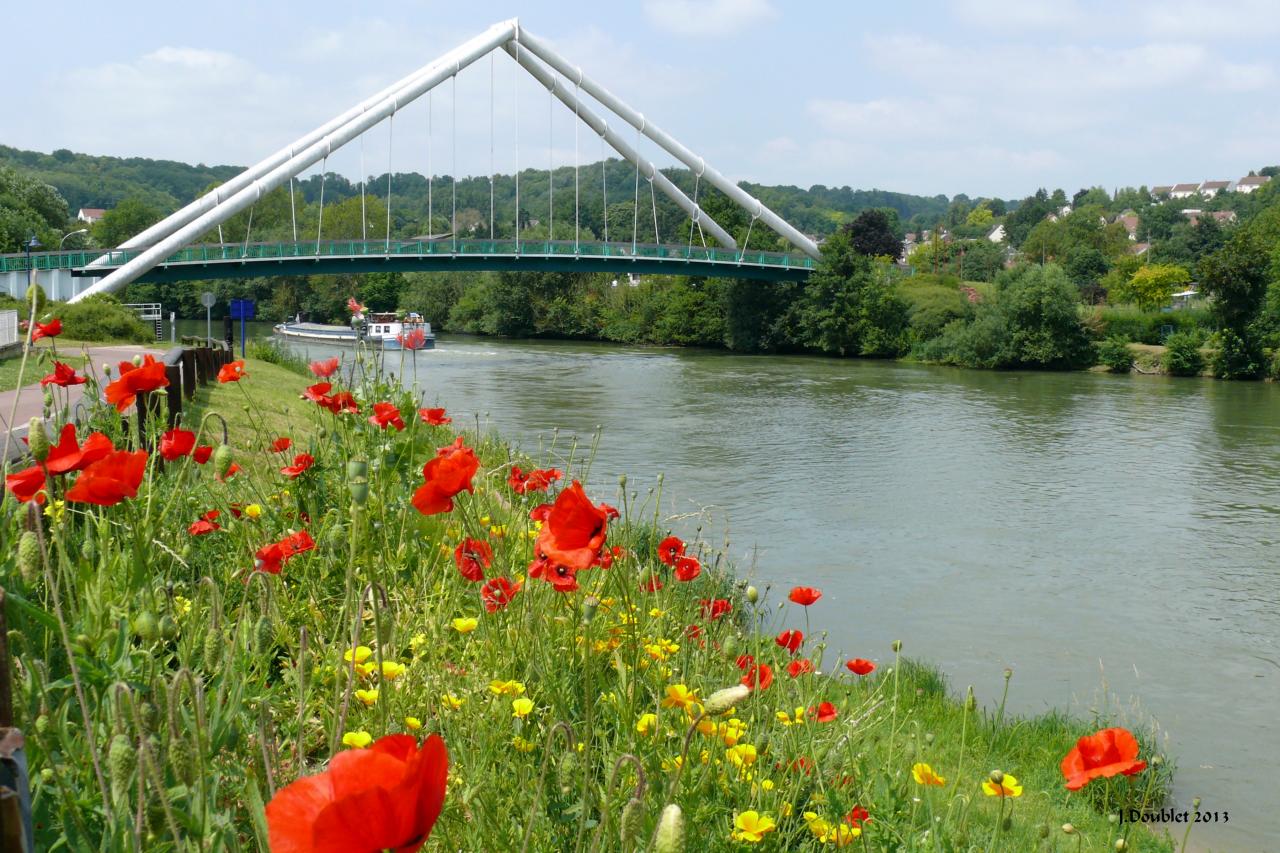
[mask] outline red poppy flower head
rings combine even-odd
[[[767,664],[761,663],[752,666],[742,678],[740,682],[753,691],[766,689],[773,683],[773,675],[772,668]]]
[[[391,426],[398,430],[405,430],[405,424],[396,405],[389,402],[378,402],[373,405],[374,414],[368,418],[368,422],[384,429]]]
[[[290,479],[295,479],[309,469],[314,465],[314,457],[310,454],[303,453],[295,455],[292,465],[282,467],[280,472]]]
[[[700,575],[702,568],[700,561],[697,558],[690,555],[681,555],[676,560],[674,573],[676,580],[683,582],[688,582],[694,580]]]
[[[51,384],[66,387],[73,385],[83,384],[87,382],[87,378],[76,373],[75,369],[69,365],[55,360],[54,365],[54,372],[43,377],[40,381],[41,387],[46,387]]]
[[[1139,745],[1133,734],[1125,728],[1113,727],[1080,738],[1075,746],[1063,759],[1060,766],[1068,790],[1079,790],[1096,778],[1109,778],[1119,775],[1132,776],[1147,768],[1146,762],[1138,759]]]
[[[207,463],[211,457],[214,449],[211,445],[203,445],[195,448],[192,455],[193,460],[198,464],[203,465]]]
[[[562,472],[556,469],[536,469],[527,473],[518,465],[513,465],[507,479],[508,485],[517,494],[526,494],[532,492],[542,492],[549,488],[552,482],[559,480],[563,477]]]
[[[751,669],[755,664],[755,659],[753,655],[749,654],[741,654],[736,659],[735,664],[737,668],[743,671]]]
[[[732,602],[727,599],[700,599],[701,612],[704,619],[717,620],[732,611]]]
[[[46,496],[44,491],[46,484],[45,473],[39,465],[34,465],[5,477],[5,488],[11,492],[18,501],[26,503],[34,498],[38,504],[44,504]]]
[[[447,424],[452,422],[452,418],[446,416],[446,408],[423,408],[418,410],[419,417],[423,423],[433,426],[437,426]]]
[[[135,497],[144,476],[148,457],[147,451],[135,451],[113,450],[86,467],[66,494],[66,501],[89,503],[104,506],[112,506],[127,498]]]
[[[359,315],[366,311],[367,307],[358,302],[354,297],[349,297],[347,304],[348,310],[354,315]]]
[[[792,629],[783,631],[777,636],[775,641],[777,645],[788,650],[792,654],[797,653],[804,641],[804,637],[801,631]]]
[[[119,377],[105,387],[104,396],[107,402],[115,406],[118,412],[123,412],[134,403],[137,394],[154,391],[168,386],[167,369],[163,362],[157,362],[151,354],[144,356],[141,366],[136,366],[131,362],[119,362]]]
[[[302,393],[302,398],[326,407],[330,400],[329,393],[332,388],[332,384],[327,382],[319,382],[307,387]]]
[[[52,338],[61,334],[63,330],[60,318],[53,318],[49,323],[43,324],[37,321],[33,324],[34,328],[31,337],[32,343],[44,337]]]
[[[494,613],[506,607],[520,591],[521,583],[511,581],[504,577],[497,577],[487,581],[481,589],[481,598],[487,612]]]
[[[202,518],[191,524],[188,529],[189,534],[194,536],[203,535],[219,530],[220,526],[215,520],[221,513],[217,510],[211,510],[203,515]]]
[[[658,557],[660,561],[669,566],[674,566],[678,558],[685,554],[686,544],[676,536],[672,535],[665,538],[658,546]]]
[[[322,851],[371,851],[389,849],[407,853],[418,851],[432,831],[441,810],[446,791],[449,758],[443,739],[433,734],[420,744],[410,735],[397,734],[381,738],[368,748],[345,750],[333,758],[324,773],[302,778],[279,790],[265,809],[270,849],[279,853],[318,853]]]
[[[245,372],[245,362],[242,360],[235,360],[221,367],[218,374],[218,382],[225,383],[235,382],[247,376]]]
[[[413,505],[421,514],[428,515],[450,512],[453,507],[453,498],[462,491],[473,491],[472,479],[479,468],[479,460],[472,449],[464,446],[462,437],[458,437],[453,444],[439,449],[436,456],[425,464],[423,471],[425,483],[416,490],[412,498]]]
[[[455,562],[460,573],[465,579],[474,582],[481,582],[485,580],[484,570],[492,565],[492,549],[487,541],[468,538],[457,546],[454,552]]]
[[[664,585],[660,577],[656,574],[649,574],[646,580],[642,581],[640,588],[643,592],[655,593],[663,589]]]
[[[804,586],[796,586],[790,591],[789,596],[790,600],[795,603],[806,607],[812,605],[821,598],[822,592],[816,588]]]
[[[273,452],[284,452],[290,449],[293,443],[290,437],[278,437],[273,442],[271,448]]]
[[[162,458],[171,462],[191,453],[195,446],[196,436],[194,432],[178,428],[174,428],[164,433],[161,437],[159,448]]]
[[[868,660],[860,658],[854,658],[846,662],[846,668],[851,672],[857,675],[862,676],[868,675],[876,669],[876,665],[872,662]]]
[[[838,716],[838,710],[834,704],[828,701],[823,701],[816,706],[809,709],[809,716],[820,723],[827,723],[836,720]]]
[[[855,827],[859,827],[866,823],[870,822],[871,820],[868,810],[859,805],[855,805],[847,815],[843,819],[845,823]]]
[[[576,480],[560,493],[545,516],[544,525],[535,543],[536,562],[541,561],[556,569],[555,576],[562,582],[556,585],[568,586],[571,580],[570,573],[585,569],[600,563],[607,533],[609,508],[603,505],[597,506],[587,496],[580,483]]]
[[[808,674],[814,672],[814,666],[811,660],[807,658],[798,658],[788,663],[787,670],[789,677],[793,678],[797,678],[801,675]]]
[[[319,378],[327,378],[337,371],[340,363],[340,359],[336,356],[325,360],[314,361],[309,364],[309,368],[312,374]]]
[[[101,432],[90,433],[82,446],[77,443],[74,424],[65,424],[62,429],[58,444],[52,447],[44,465],[50,474],[59,475],[82,470],[110,453],[115,449],[109,438]]]
[[[316,544],[307,530],[301,530],[277,542],[261,547],[255,554],[255,570],[273,574],[279,574],[284,564],[298,554],[314,549]]]

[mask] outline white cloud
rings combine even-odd
[[[711,37],[732,35],[745,29],[754,24],[774,17],[777,13],[768,0],[647,0],[644,4],[645,14],[656,27],[683,37]]]

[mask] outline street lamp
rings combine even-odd
[[[23,245],[25,251],[28,270],[29,272],[29,285],[34,283],[34,271],[31,260],[31,252],[42,247],[42,245],[36,236],[33,233]]]
[[[59,245],[59,251],[61,251],[65,242],[69,237],[81,234],[86,234],[90,230],[86,228],[82,228],[65,234],[61,239]]]

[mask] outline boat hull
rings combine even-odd
[[[308,323],[285,323],[276,325],[273,331],[277,336],[285,339],[308,343],[321,343],[340,346],[354,346],[362,342],[354,330],[348,327]],[[385,336],[369,335],[362,341],[368,345],[388,350],[399,350],[403,348],[395,336]],[[429,350],[434,348],[435,340],[434,335],[428,334],[419,349]]]

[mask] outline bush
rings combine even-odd
[[[1174,332],[1206,332],[1212,327],[1208,308],[1187,308],[1170,311],[1143,312],[1133,305],[1112,305],[1101,308],[1100,315],[1103,333],[1107,336],[1119,338],[1130,342],[1157,345],[1164,343],[1164,339]]]
[[[1219,334],[1219,346],[1212,358],[1212,371],[1215,377],[1221,379],[1258,379],[1262,375],[1264,360],[1261,346],[1255,336],[1247,332],[1243,337],[1231,329],[1223,329]]]
[[[1166,342],[1166,350],[1163,360],[1163,367],[1168,374],[1175,376],[1198,376],[1204,368],[1205,362],[1200,350],[1200,340],[1197,335],[1185,332],[1179,332],[1169,336]]]
[[[1108,371],[1114,373],[1129,373],[1132,368],[1134,358],[1127,342],[1119,338],[1112,337],[1105,340],[1098,346],[1098,354],[1099,362],[1107,367]]]
[[[956,285],[949,286],[941,284],[925,284],[911,287],[899,285],[898,291],[908,303],[909,326],[913,337],[916,341],[926,341],[938,336],[952,320],[963,319],[969,311],[968,302]]]
[[[51,304],[47,313],[61,318],[65,336],[71,340],[94,341],[126,341],[140,343],[152,342],[155,338],[155,329],[143,323],[132,310],[110,295],[93,295],[77,303]]]

